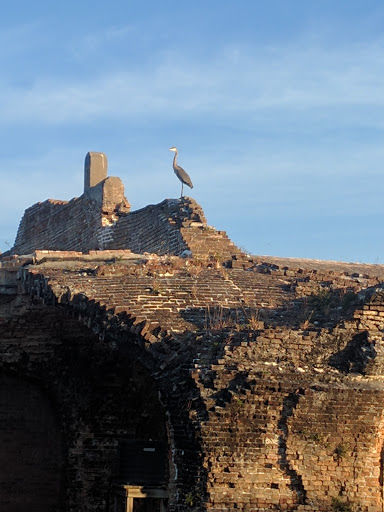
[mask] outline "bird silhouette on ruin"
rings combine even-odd
[[[178,151],[176,147],[171,147],[169,150],[175,153],[173,161],[173,168],[176,175],[178,177],[182,184],[181,189],[181,196],[179,197],[183,197],[183,187],[185,183],[188,187],[189,186],[192,190],[193,186],[191,179],[188,174],[182,167],[177,164],[177,159]]]

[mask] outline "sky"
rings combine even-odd
[[[384,217],[384,3],[380,0],[196,0],[192,2],[159,0],[82,0],[62,2],[21,0],[4,4],[0,21],[0,152],[0,252],[12,247],[24,209],[48,198],[66,200],[82,195],[84,157],[89,150],[107,153],[109,176],[120,176],[133,210],[179,196],[180,184],[173,172],[171,146],[179,149],[179,164],[189,173],[195,188],[183,190],[203,207],[209,224],[226,232],[237,245],[251,254],[376,263],[384,263],[383,221]]]

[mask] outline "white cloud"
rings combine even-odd
[[[144,114],[153,117],[168,115],[171,119],[186,116],[212,115],[240,119],[245,123],[256,122],[258,117],[293,115],[298,116],[310,113],[318,119],[336,117],[334,110],[351,109],[352,113],[344,112],[347,117],[359,122],[358,116],[354,114],[354,109],[382,108],[384,104],[382,92],[384,84],[384,53],[380,42],[346,48],[332,49],[306,46],[304,42],[300,45],[252,50],[246,47],[226,49],[220,54],[201,64],[177,54],[158,56],[154,67],[137,67],[132,70],[109,71],[107,66],[95,67],[93,75],[85,79],[40,76],[29,89],[15,88],[3,81],[0,85],[0,105],[3,123],[35,122],[48,124],[90,122],[95,119],[119,119],[129,116],[139,117]],[[382,125],[381,118],[373,112],[372,122]]]

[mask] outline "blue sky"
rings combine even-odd
[[[126,195],[134,209],[180,195],[179,183],[172,170],[172,153],[167,149],[175,144],[179,150],[179,162],[191,176],[195,189],[185,191],[204,207],[209,224],[226,231],[235,243],[253,254],[384,263],[384,174],[384,3],[380,0],[273,0],[117,1],[81,0],[63,3],[20,0],[3,6],[0,21],[0,115],[1,154],[0,251],[12,246],[24,209],[48,198],[68,200],[83,192],[83,162],[87,151],[104,151],[109,159],[109,175],[119,176],[125,184]]]

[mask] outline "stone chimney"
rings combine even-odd
[[[107,168],[108,166],[107,157],[104,153],[96,152],[88,152],[85,158],[84,169],[84,194],[92,187],[93,187],[102,181],[107,178]]]

